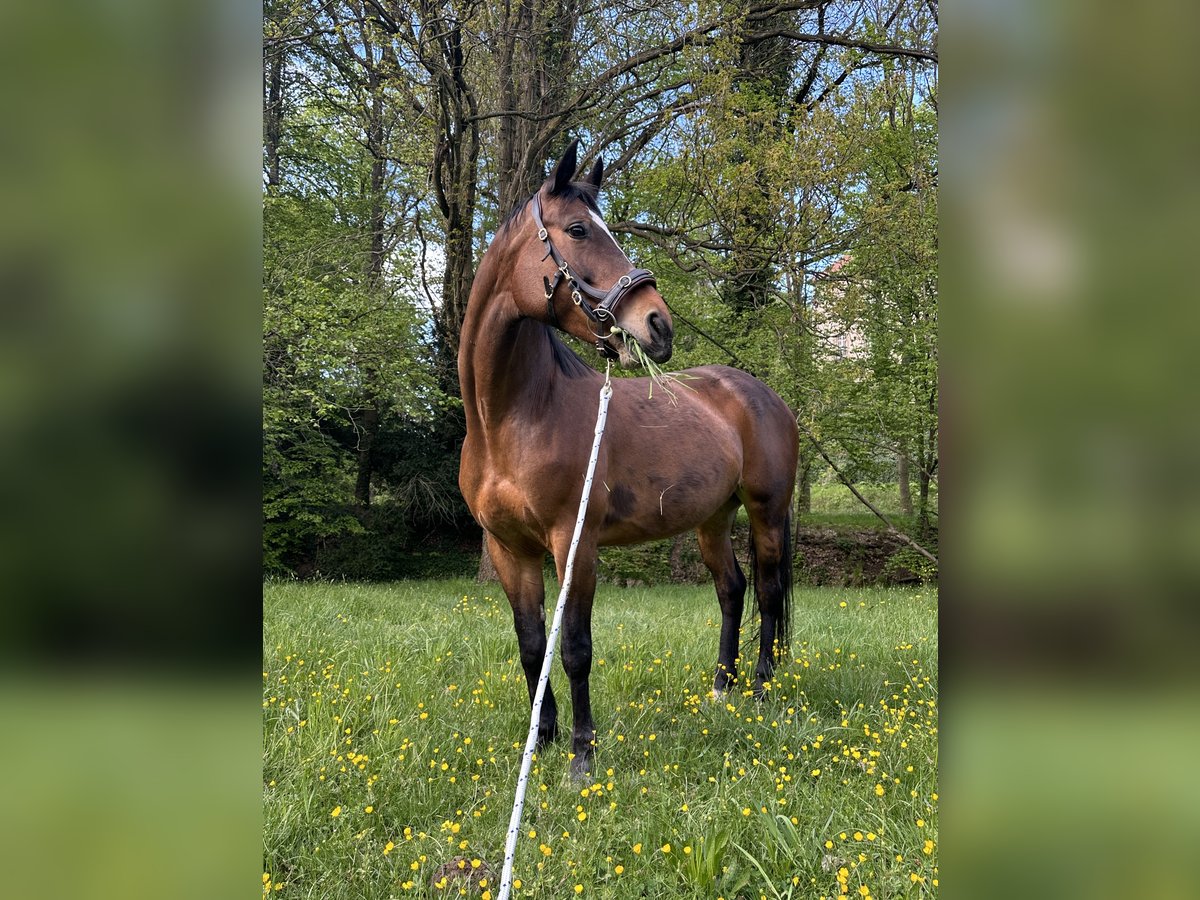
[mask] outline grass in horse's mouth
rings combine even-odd
[[[658,364],[648,357],[634,335],[614,324],[610,330],[610,336],[619,336],[621,340],[619,351],[623,368],[634,368],[625,361],[630,360],[645,369],[651,379],[650,390],[650,397],[652,397],[655,384],[661,387],[673,402],[676,398],[671,386],[680,384],[682,378],[689,377],[678,373],[667,373]]]

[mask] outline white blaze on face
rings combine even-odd
[[[625,258],[626,261],[632,269],[632,263],[626,255],[604,221],[595,211],[589,210],[590,216],[596,225],[606,234]]]

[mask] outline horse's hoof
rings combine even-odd
[[[570,777],[572,782],[577,785],[590,780],[591,768],[591,759],[577,755],[571,760],[570,767]]]
[[[709,693],[705,699],[705,704],[717,708],[723,708],[728,701],[729,692],[725,689],[717,688],[713,688]]]

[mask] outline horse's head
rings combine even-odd
[[[651,360],[664,363],[672,354],[673,325],[671,316],[650,272],[633,267],[601,217],[597,200],[603,173],[603,161],[598,159],[585,179],[576,182],[577,142],[573,142],[529,204],[529,224],[523,224],[520,239],[522,252],[517,274],[523,286],[513,293],[523,315],[543,321],[595,346],[604,356],[617,358],[629,369],[637,363],[626,344],[624,334],[632,337]]]

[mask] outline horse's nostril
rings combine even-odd
[[[647,323],[650,333],[656,340],[661,341],[668,337],[669,331],[665,319],[656,312],[651,312],[647,318]]]

